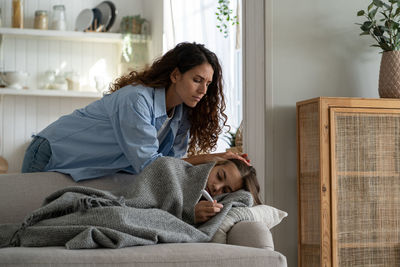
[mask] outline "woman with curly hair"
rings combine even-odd
[[[140,173],[143,168],[159,157],[166,156],[181,158],[187,154],[189,157],[183,159],[190,163],[197,164],[213,160],[217,157],[248,160],[230,152],[225,153],[207,154],[216,147],[218,136],[226,122],[225,103],[222,86],[222,71],[217,56],[202,45],[194,43],[181,43],[158,59],[147,69],[141,72],[133,71],[127,75],[119,78],[111,85],[109,94],[81,109],[76,110],[69,115],[63,116],[36,135],[27,149],[22,167],[22,172],[54,171],[70,174],[75,181],[100,177],[122,171],[134,174]]]

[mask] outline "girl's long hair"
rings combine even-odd
[[[133,71],[126,75],[118,78],[111,84],[109,93],[112,93],[127,85],[142,85],[155,88],[164,88],[168,90],[171,84],[170,74],[177,68],[182,74],[195,67],[204,63],[209,63],[212,67],[214,71],[212,81],[208,87],[207,92],[194,108],[186,107],[189,111],[189,119],[191,123],[190,132],[190,138],[188,151],[188,155],[207,153],[215,149],[219,135],[226,124],[227,117],[224,112],[226,107],[223,91],[222,80],[222,70],[216,55],[200,44],[184,42],[179,44],[161,57],[155,60],[150,67],[142,71]]]

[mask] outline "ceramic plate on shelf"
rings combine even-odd
[[[110,29],[113,25],[115,21],[118,11],[117,12],[116,7],[114,3],[110,1],[103,1],[109,5],[112,11],[112,16],[110,22],[107,26],[106,29],[107,31],[110,30]]]
[[[100,4],[95,7],[95,9],[98,9],[101,15],[101,21],[104,26],[102,27],[105,28],[105,31],[108,31],[109,27],[112,17],[112,11],[111,7],[108,3],[104,2],[101,2]]]
[[[92,9],[83,9],[79,14],[77,18],[75,23],[75,27],[76,31],[83,31],[90,28],[91,27],[94,20],[94,14]]]

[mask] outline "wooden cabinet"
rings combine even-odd
[[[297,103],[298,180],[299,230],[298,242],[299,266],[349,266],[353,267],[400,266],[400,100],[392,99],[330,98],[316,98]]]

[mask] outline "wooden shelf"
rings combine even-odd
[[[362,177],[375,177],[373,176],[382,177],[396,177],[400,176],[400,172],[388,171],[341,171],[336,173],[337,176],[343,176]]]
[[[6,35],[18,37],[23,38],[48,39],[66,40],[83,41],[91,42],[114,43],[120,44],[122,41],[123,35],[119,33],[92,32],[65,31],[51,30],[26,29],[11,28],[0,28],[0,35]],[[133,39],[142,40],[144,37],[140,35],[135,35]]]
[[[94,92],[74,91],[52,90],[38,89],[23,89],[17,90],[19,89],[5,88],[0,88],[0,94],[1,96],[5,95],[18,96],[35,96],[58,97],[70,97],[91,98],[95,98],[97,99],[102,97],[102,94],[98,92]]]
[[[396,242],[398,243],[392,242],[393,243],[385,242],[378,242],[376,243],[338,243],[339,249],[356,248],[383,248],[396,247],[400,247],[400,243]]]

